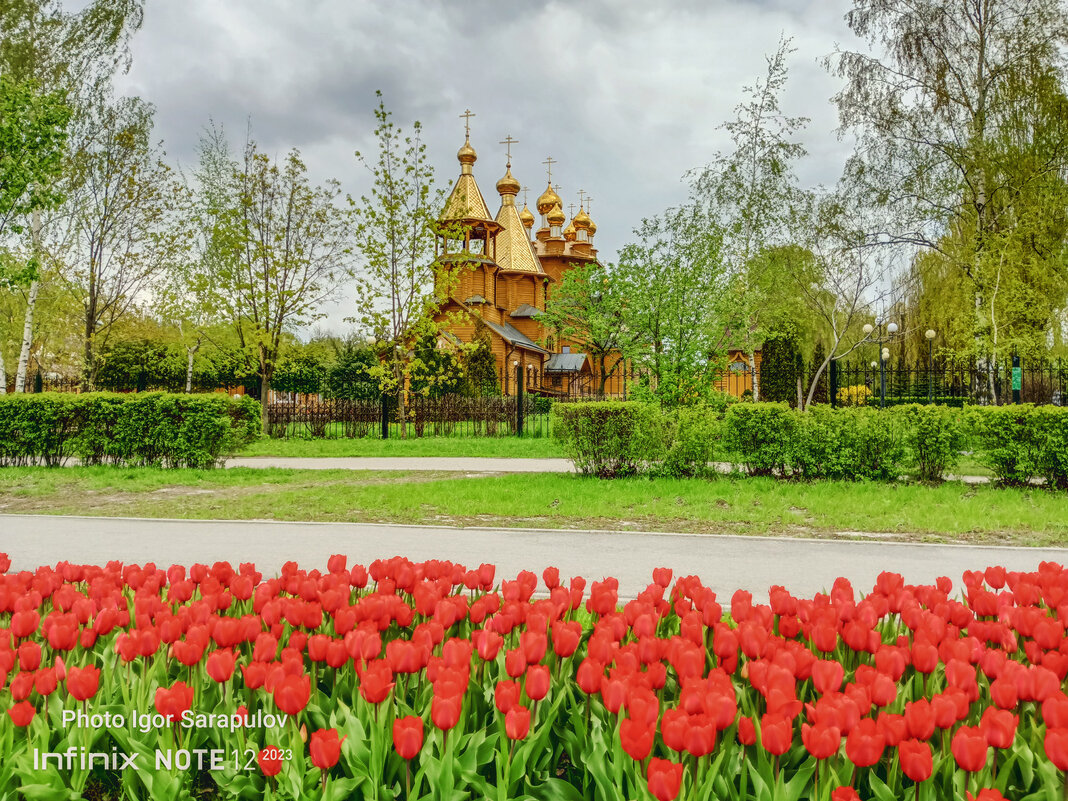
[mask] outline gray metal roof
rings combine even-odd
[[[515,328],[509,324],[499,325],[488,320],[484,320],[485,324],[503,338],[514,345],[545,354],[550,352],[535,343]]]
[[[556,353],[551,355],[545,367],[545,372],[580,372],[586,361],[586,355],[582,353]]]
[[[482,304],[490,302],[485,298],[478,294],[472,296],[467,298],[464,302],[466,304]]]
[[[513,318],[533,318],[544,313],[527,303],[523,303],[508,315]]]

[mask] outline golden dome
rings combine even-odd
[[[592,237],[596,233],[597,227],[595,223],[590,218],[589,220],[588,231],[588,235]]]
[[[536,206],[539,213],[546,214],[556,205],[560,205],[561,201],[560,197],[556,194],[552,187],[551,183],[549,183],[544,193],[537,199]]]
[[[572,224],[578,229],[589,228],[591,224],[591,220],[584,210],[580,208],[580,210],[573,219]]]
[[[524,227],[528,229],[532,228],[535,221],[535,218],[533,214],[525,204],[519,215],[520,219]]]
[[[546,218],[550,226],[557,225],[563,225],[566,218],[563,212],[558,199],[557,201],[549,212],[547,213]],[[540,211],[541,201],[545,196],[543,195],[538,204]]]
[[[457,155],[458,161],[463,165],[469,165],[474,163],[477,159],[477,153],[471,145],[469,139],[465,139],[465,144],[458,150]]]
[[[566,241],[575,241],[577,236],[577,231],[575,225],[573,221],[567,225],[563,232],[563,236]]]
[[[496,189],[501,196],[508,195],[516,195],[520,190],[520,184],[512,175],[508,167],[505,175],[497,182]]]

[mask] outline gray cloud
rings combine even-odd
[[[799,169],[805,183],[834,182],[849,148],[833,134],[838,121],[829,100],[839,85],[817,62],[851,37],[843,22],[846,0],[682,0],[660,3],[607,0],[520,3],[485,0],[470,2],[330,0],[296,3],[279,0],[186,0],[148,3],[144,28],[135,37],[133,67],[119,82],[120,91],[139,94],[157,106],[157,131],[172,158],[191,164],[199,134],[210,118],[224,125],[237,145],[250,118],[254,137],[266,151],[280,154],[298,146],[315,180],[336,177],[353,196],[368,191],[368,173],[354,160],[353,150],[373,150],[375,89],[381,89],[396,122],[407,128],[414,119],[422,120],[429,155],[445,188],[459,171],[453,155],[463,140],[461,111],[472,108],[472,142],[480,155],[475,174],[488,197],[505,166],[501,139],[509,133],[521,141],[513,150],[513,174],[537,196],[544,186],[546,154],[558,160],[553,172],[566,206],[581,188],[592,194],[601,257],[611,261],[639,221],[685,198],[684,171],[708,162],[729,144],[720,125],[731,117],[745,87],[764,72],[764,55],[773,50],[782,31],[796,40],[784,110],[812,119],[802,138],[811,155]],[[329,315],[336,328],[344,314],[343,303]]]

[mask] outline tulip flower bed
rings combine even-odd
[[[959,597],[948,579],[914,587],[888,572],[862,597],[842,578],[826,593],[804,600],[773,586],[766,606],[739,590],[726,608],[698,578],[656,568],[647,589],[620,607],[616,580],[562,582],[554,568],[496,583],[494,567],[393,559],[349,567],[344,556],[331,557],[325,573],[287,564],[278,578],[265,578],[251,566],[70,565],[13,573],[0,553],[0,730],[0,799],[120,798],[544,799],[548,801],[650,799],[1060,799],[1068,762],[1068,637],[1068,570],[1046,562],[1033,574],[994,568],[965,574]]]

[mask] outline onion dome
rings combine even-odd
[[[471,145],[469,139],[465,139],[465,144],[457,151],[457,158],[461,165],[470,166],[477,160],[477,153]]]
[[[591,238],[596,233],[597,227],[595,223],[590,218],[588,229],[588,234]]]
[[[552,209],[547,212],[546,219],[550,226],[562,226],[566,218],[562,209],[558,198]],[[539,200],[538,205],[540,209],[543,196]]]
[[[555,206],[561,204],[561,199],[554,191],[550,182],[546,190],[538,199],[536,203],[536,208],[540,214],[546,214]]]
[[[496,187],[497,191],[502,197],[507,195],[514,196],[520,191],[520,184],[512,175],[508,167],[505,175],[497,182]]]
[[[525,229],[531,229],[535,221],[535,218],[533,214],[525,204],[519,215],[520,219]]]
[[[567,225],[563,232],[563,238],[567,241],[575,241],[577,237],[577,231],[573,220],[572,222]]]
[[[572,221],[572,223],[576,229],[590,229],[591,221],[585,210],[581,209],[575,216]]]

